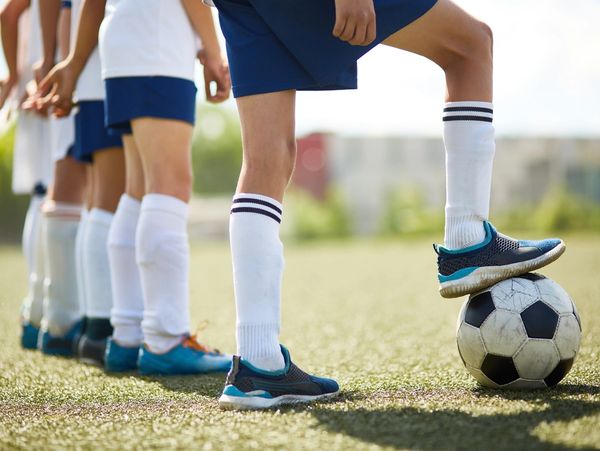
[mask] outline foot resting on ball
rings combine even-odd
[[[442,296],[446,298],[458,297],[477,292],[507,278],[518,276],[545,266],[559,258],[564,251],[566,247],[563,241],[555,238],[536,241],[517,240],[498,233],[490,223],[485,220],[484,225],[486,236],[482,243],[464,249],[450,250],[438,245],[433,245],[438,257],[438,278],[440,285],[439,291]]]
[[[286,404],[304,403],[336,396],[339,392],[339,387],[336,381],[309,375],[292,363],[287,349],[281,345],[285,363],[285,367],[278,371],[265,371],[257,368],[238,356],[233,356],[233,366],[227,377],[225,388],[219,400],[219,405],[226,409],[264,409]]]

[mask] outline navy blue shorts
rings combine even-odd
[[[213,0],[219,12],[219,20],[226,42],[234,93],[235,97],[293,89],[308,90],[353,89],[357,87],[357,60],[392,34],[414,21],[431,9],[437,0],[374,0],[377,25],[377,35],[375,41],[368,46],[353,46],[334,37],[332,33],[335,22],[335,0]]]
[[[196,88],[193,81],[179,78],[158,76],[113,77],[105,80],[106,94],[106,124],[112,133],[121,134],[131,134],[131,120],[143,117],[149,117],[184,121],[194,125],[196,104],[195,105]]]
[[[73,148],[73,157],[78,160],[84,162],[92,162],[94,153],[101,150],[117,147],[122,147],[121,136],[115,136],[109,133],[104,123],[104,101],[100,100],[93,100],[91,101],[80,101],[78,105],[78,111],[75,117],[75,140]]]

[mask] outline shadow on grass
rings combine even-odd
[[[539,404],[539,410],[503,414],[481,415],[475,416],[457,409],[450,409],[429,411],[413,407],[391,406],[372,409],[359,408],[342,411],[330,409],[325,405],[315,407],[311,412],[322,426],[333,433],[341,433],[375,445],[424,450],[457,450],[490,449],[498,450],[533,449],[553,450],[585,449],[543,442],[532,433],[539,424],[563,421],[571,421],[600,412],[600,401],[586,401],[564,398],[570,395],[600,395],[600,387],[568,385],[550,391],[518,392],[506,392],[478,389],[474,393],[484,403],[493,398],[500,398],[508,400],[528,400],[535,404]]]
[[[117,379],[134,377],[147,382],[153,382],[158,383],[166,389],[170,391],[185,393],[194,393],[202,396],[211,397],[218,397],[222,392],[225,380],[226,373],[199,374],[197,375],[171,375],[167,376],[147,375],[141,375],[136,372],[127,372],[123,373],[105,373],[107,377],[115,378]]]

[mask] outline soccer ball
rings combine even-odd
[[[581,322],[574,304],[565,290],[554,281],[539,274],[531,273],[505,280],[481,292],[470,296],[461,309],[457,324],[457,341],[459,353],[464,364],[481,386],[496,388],[540,388],[554,386],[564,378],[571,368],[580,346],[581,332]]]

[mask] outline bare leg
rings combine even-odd
[[[279,92],[238,98],[237,101],[242,128],[243,148],[243,163],[237,188],[237,192],[264,194],[281,202],[293,171],[296,153],[295,130],[295,90]]]
[[[141,157],[135,141],[132,135],[123,135],[123,140],[125,160],[126,173],[125,192],[131,197],[140,201],[145,193],[145,183]]]
[[[94,154],[94,160],[91,166],[92,176],[94,189],[92,197],[91,208],[98,208],[110,212],[115,212],[120,196],[124,192],[125,180],[125,163],[122,148],[111,148],[99,151]]]
[[[435,6],[419,19],[394,34],[384,41],[384,44],[424,56],[439,65],[445,71],[447,90],[446,101],[466,101],[475,100],[491,102],[493,94],[492,79],[492,33],[489,27],[471,16],[449,0],[438,0]]]

